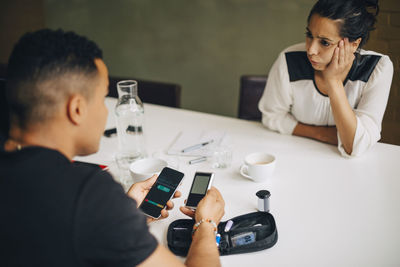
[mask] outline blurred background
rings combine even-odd
[[[111,75],[119,77],[132,77],[145,80],[175,83],[181,85],[181,108],[234,117],[238,114],[240,76],[246,74],[266,75],[280,51],[292,44],[303,42],[307,16],[315,0],[121,0],[2,0],[0,12],[0,64],[6,64],[13,45],[24,32],[45,28],[72,30],[93,40],[102,48],[105,60]],[[382,137],[383,142],[400,145],[400,81],[399,77],[400,47],[400,0],[380,0],[381,11],[376,31],[372,34],[371,39],[366,48],[389,55],[396,67],[388,105],[384,119]]]

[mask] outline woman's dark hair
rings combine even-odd
[[[340,35],[347,38],[352,42],[359,38],[362,38],[358,48],[360,48],[366,43],[369,38],[370,31],[375,30],[374,26],[376,22],[376,17],[379,12],[378,0],[319,0],[312,8],[308,17],[307,22],[309,22],[313,14],[317,14],[324,17],[334,20],[341,20],[341,26],[339,30]]]

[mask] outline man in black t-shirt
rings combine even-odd
[[[10,129],[8,137],[0,152],[0,266],[184,266],[170,251],[158,243],[148,230],[147,219],[137,208],[155,181],[156,177],[134,184],[126,195],[121,186],[114,181],[110,174],[95,167],[76,165],[70,161],[77,155],[86,155],[96,152],[104,129],[108,111],[103,101],[108,92],[108,70],[102,59],[102,53],[95,43],[71,32],[42,30],[24,35],[15,46],[10,58],[8,66],[6,93],[10,116]],[[183,207],[181,211],[199,222],[186,262],[186,266],[219,266],[219,255],[215,241],[214,226],[218,224],[224,213],[224,202],[218,190],[213,187],[200,203],[195,213]],[[168,211],[162,210],[162,217],[168,216]],[[173,204],[170,200],[166,205],[171,209]]]

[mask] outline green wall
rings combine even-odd
[[[182,108],[236,117],[238,108],[239,78],[242,74],[266,74],[280,51],[291,44],[303,41],[307,15],[315,0],[140,0],[124,0],[106,1],[84,0],[44,0],[46,27],[73,30],[97,42],[103,50],[105,61],[109,68],[110,74],[152,80],[177,83],[182,86]]]

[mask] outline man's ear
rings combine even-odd
[[[79,94],[73,94],[68,100],[66,109],[67,113],[67,116],[72,124],[77,125],[81,125],[84,120],[86,116],[87,112],[87,102],[85,98],[81,95]]]
[[[352,51],[354,54],[357,50],[362,39],[361,37],[357,39],[353,42],[351,42],[352,50]]]

